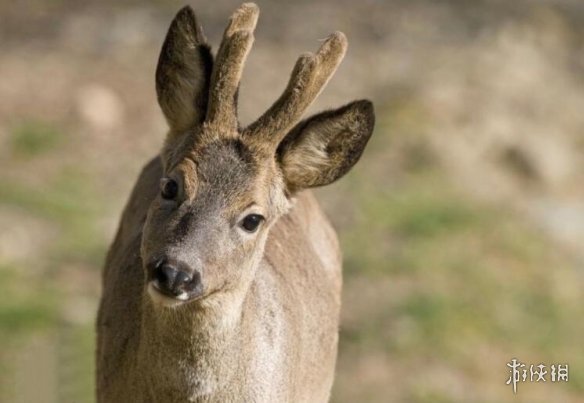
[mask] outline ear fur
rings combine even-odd
[[[288,188],[291,193],[301,189],[326,185],[331,183],[346,174],[359,159],[372,133],[375,120],[374,110],[371,102],[367,100],[361,100],[353,102],[338,109],[323,112],[313,116],[295,126],[279,145],[277,152],[277,158],[284,175]]]
[[[172,22],[161,50],[156,73],[156,86],[158,101],[171,129],[171,134],[180,132],[201,123],[205,116],[207,106],[210,76],[212,71],[213,59],[210,48],[207,43],[201,27],[192,8],[186,6],[179,11]]]

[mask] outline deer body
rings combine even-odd
[[[157,194],[157,184],[162,174],[160,160],[156,157],[143,171],[123,215],[121,226],[106,263],[105,284],[119,284],[119,287],[106,287],[99,320],[101,335],[98,354],[103,375],[99,380],[100,400],[104,402],[129,402],[240,401],[277,402],[326,401],[331,387],[335,364],[341,281],[339,250],[334,232],[309,192],[304,192],[289,213],[275,224],[267,241],[265,255],[258,268],[256,277],[241,301],[223,301],[219,298],[209,303],[209,308],[199,313],[177,309],[166,315],[158,316],[155,308],[142,291],[145,287],[141,257],[134,252],[141,242],[140,233],[151,200]],[[295,250],[312,245],[302,256],[295,255]],[[270,262],[283,262],[278,267]]]
[[[171,127],[163,151],[144,168],[129,199],[115,240],[110,249],[103,274],[103,293],[98,316],[97,393],[98,402],[323,402],[329,399],[336,357],[341,287],[341,260],[336,235],[308,188],[329,183],[340,177],[358,160],[373,128],[373,112],[369,101],[358,101],[298,123],[299,116],[320,91],[342,58],[346,44],[341,33],[331,36],[316,55],[303,55],[297,64],[285,93],[257,122],[242,130],[237,123],[235,101],[241,68],[252,41],[258,10],[254,4],[244,4],[232,17],[214,62],[194,14],[189,8],[182,9],[172,23],[157,68],[158,99]]]

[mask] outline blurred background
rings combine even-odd
[[[259,0],[261,15],[241,88],[241,115],[244,125],[265,110],[283,89],[296,58],[303,51],[317,49],[320,40],[336,29],[346,32],[350,45],[346,59],[311,111],[338,106],[361,96],[374,100],[378,122],[372,140],[360,163],[345,179],[316,193],[340,234],[346,258],[340,350],[332,402],[584,402],[584,148],[584,2],[577,0],[523,0],[265,1]],[[143,164],[159,150],[167,128],[155,99],[154,72],[167,26],[184,1],[146,1],[0,0],[0,402],[93,402],[94,378],[94,325],[103,260],[129,192]],[[569,382],[520,383],[516,396],[506,382],[512,357],[526,364],[569,364]],[[223,0],[189,2],[199,15],[211,43],[216,49],[227,19],[239,2]]]

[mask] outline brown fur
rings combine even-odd
[[[171,26],[162,48],[156,73],[156,86],[159,103],[170,125],[178,131],[185,130],[202,121],[205,116],[200,112],[207,104],[207,94],[209,90],[208,77],[211,73],[212,57],[201,27],[197,22],[195,14],[191,8],[185,7],[178,13]]]
[[[157,72],[157,90],[161,107],[171,127],[163,151],[143,169],[123,214],[119,229],[107,257],[103,275],[103,292],[98,317],[97,376],[98,402],[321,402],[328,401],[335,367],[341,288],[341,259],[336,235],[307,188],[328,184],[345,174],[358,160],[373,130],[374,116],[370,101],[357,101],[298,123],[302,113],[327,82],[347,49],[343,34],[333,34],[317,54],[300,58],[285,92],[269,111],[250,127],[240,130],[237,123],[236,96],[244,60],[251,46],[258,13],[257,5],[245,4],[232,16],[214,65],[192,9],[182,9],[173,22],[163,46]],[[200,277],[202,294],[178,299],[162,296],[153,287],[148,267],[162,258],[171,258]],[[256,232],[243,231],[240,223],[251,213],[264,217]],[[177,182],[177,194],[168,200],[160,196],[160,183]]]

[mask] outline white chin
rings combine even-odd
[[[188,295],[185,293],[180,294],[175,297],[170,297],[165,295],[158,291],[152,282],[150,282],[147,287],[147,292],[154,303],[161,305],[165,307],[175,307],[180,305],[184,303],[188,300]]]

